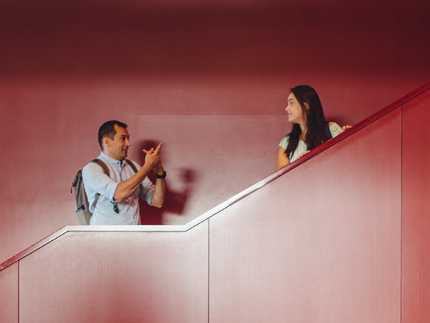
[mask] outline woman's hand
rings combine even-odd
[[[305,155],[311,151],[309,150],[305,152],[300,155],[299,158]]]
[[[349,129],[353,126],[347,125],[345,125],[341,127],[343,128],[341,129],[345,130]]]

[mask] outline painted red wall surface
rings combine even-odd
[[[18,311],[19,307],[19,295],[18,297],[19,289],[18,270],[19,266],[18,262],[9,267],[2,271],[0,275],[0,289],[1,293],[0,302],[0,321],[3,322],[18,323],[19,321]]]
[[[255,193],[248,196],[209,220],[210,232],[210,322],[382,322],[389,323],[400,322],[401,288],[401,112],[397,109],[299,166]]]
[[[20,322],[137,322],[207,322],[208,304],[207,299],[208,253],[207,224],[203,224],[191,232],[130,232],[68,233],[50,244],[20,261],[19,277],[20,305],[19,312]],[[45,286],[40,289],[40,282]]]
[[[429,236],[430,230],[430,205],[429,201],[430,193],[430,173],[428,163],[430,156],[429,148],[430,144],[430,92],[428,91],[415,99],[403,105],[403,112],[402,127],[403,131],[402,150],[402,177],[403,187],[402,194],[403,198],[402,209],[402,232],[403,236],[402,243],[402,286],[402,302],[403,306],[402,317],[404,323],[423,322],[430,322],[430,240]]]
[[[290,128],[283,112],[289,87],[310,83],[320,94],[327,118],[343,124],[354,124],[428,81],[429,71],[427,38],[430,28],[428,2],[415,0],[404,7],[402,1],[392,1],[388,7],[383,2],[291,1],[214,1],[207,5],[199,2],[147,1],[143,4],[135,1],[17,1],[0,2],[0,142],[4,153],[0,191],[2,210],[0,221],[0,263],[67,224],[77,224],[74,199],[70,192],[70,184],[77,170],[100,153],[96,139],[98,127],[106,120],[118,119],[129,124],[132,141],[132,158],[142,162],[141,148],[164,141],[162,155],[167,172],[168,198],[163,210],[142,208],[143,224],[184,224],[275,171],[277,144]]]
[[[0,321],[45,322],[92,322],[100,319],[114,323],[120,319],[132,322],[259,322],[263,321],[280,322],[290,321],[311,322],[429,322],[428,236],[428,167],[416,165],[414,155],[425,158],[427,152],[416,148],[427,145],[430,134],[426,127],[430,98],[428,86],[420,90],[412,100],[383,110],[345,133],[326,143],[301,159],[266,179],[265,185],[209,218],[201,217],[200,222],[186,231],[180,226],[122,227],[104,227],[71,226],[23,254],[0,271]]]

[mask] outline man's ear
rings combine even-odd
[[[110,138],[107,137],[103,137],[102,141],[103,145],[104,148],[108,148],[110,145]]]

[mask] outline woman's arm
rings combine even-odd
[[[285,153],[286,149],[285,149],[281,147],[278,148],[277,165],[277,170],[278,170],[288,165],[290,162],[289,158],[287,157]]]

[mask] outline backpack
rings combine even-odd
[[[80,225],[89,225],[92,214],[89,210],[89,204],[83,181],[82,174],[82,170],[79,170],[76,175],[72,183],[72,187],[75,192],[75,199],[77,208],[76,213]],[[108,167],[101,159],[95,159],[91,162],[97,163],[103,170],[104,174],[110,177],[110,172]],[[135,173],[137,172],[136,166],[129,160],[126,159],[127,164],[128,163]],[[97,194],[94,203],[94,208],[95,208],[99,198],[100,194]],[[72,194],[72,188],[71,192]]]

